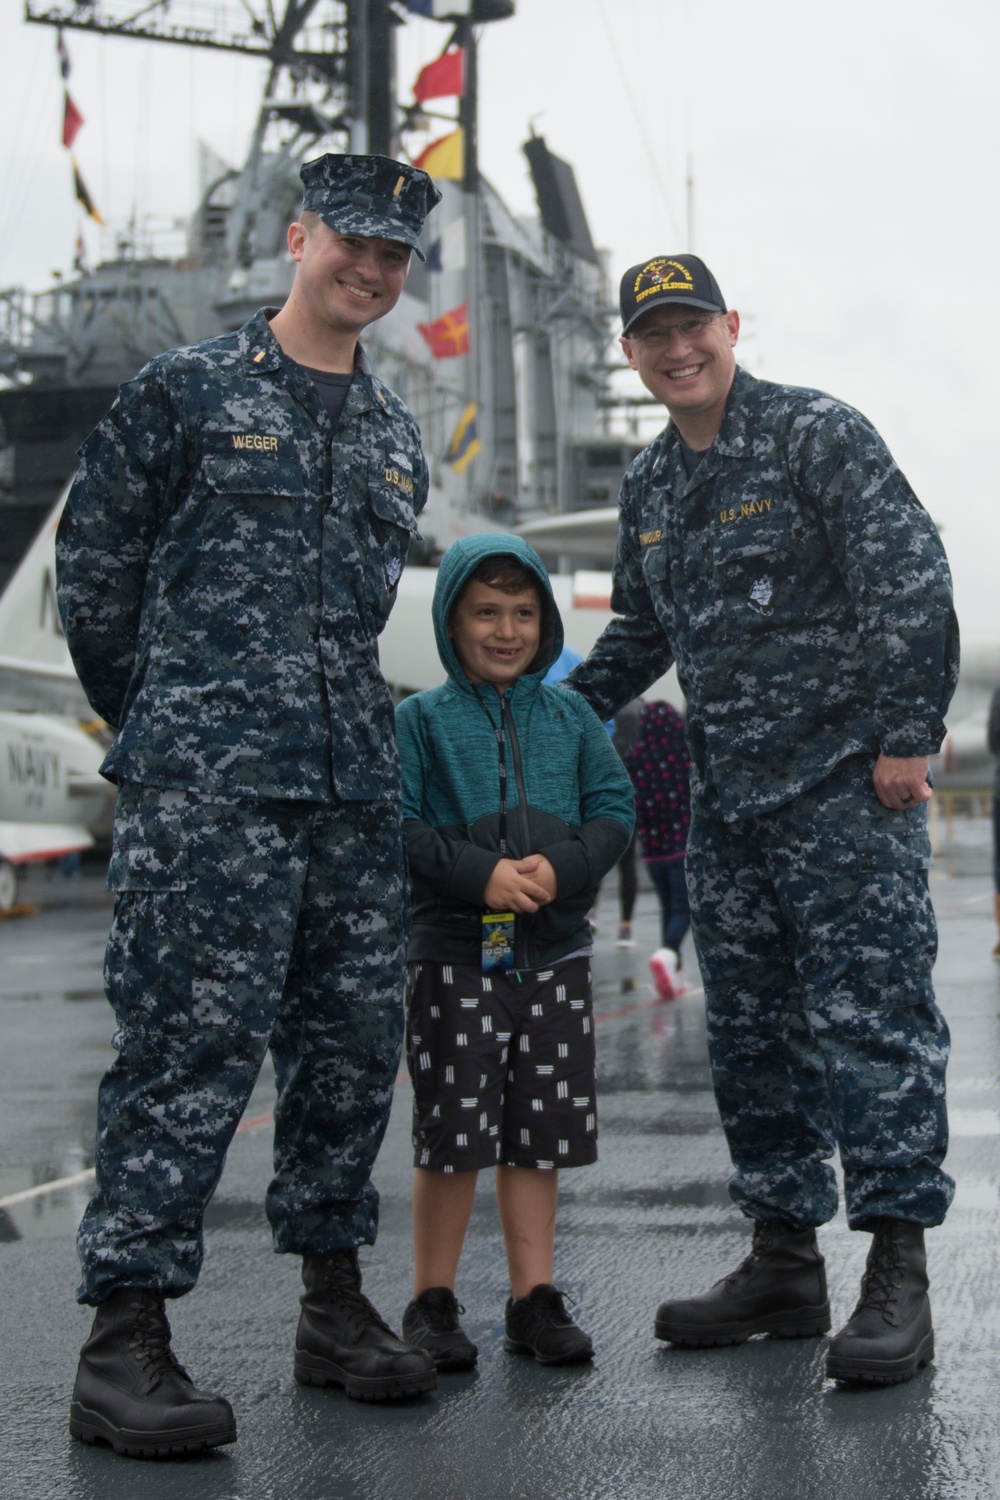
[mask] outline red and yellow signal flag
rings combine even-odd
[[[419,331],[427,343],[434,357],[439,359],[458,356],[468,353],[470,348],[467,303],[462,303],[429,324],[417,324]]]
[[[448,135],[430,143],[415,160],[413,165],[426,172],[433,178],[459,181],[463,180],[465,165],[464,136],[463,128],[459,128]]]

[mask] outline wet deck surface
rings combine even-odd
[[[593,1367],[546,1370],[502,1350],[503,1257],[488,1176],[482,1182],[458,1289],[481,1360],[475,1374],[442,1376],[437,1394],[411,1404],[373,1406],[294,1384],[290,1366],[299,1287],[297,1259],[273,1256],[261,1201],[269,1176],[270,1128],[259,1123],[239,1132],[207,1221],[207,1264],[197,1291],[171,1307],[176,1347],[202,1386],[228,1394],[238,1414],[240,1442],[207,1457],[142,1464],[69,1441],[66,1413],[77,1353],[91,1315],[74,1304],[76,1228],[87,1184],[0,1207],[0,1495],[5,1500],[528,1500],[939,1500],[1000,1496],[1000,966],[988,955],[994,939],[986,821],[958,823],[931,879],[942,933],[937,994],[953,1031],[950,1168],[960,1184],[948,1223],[928,1237],[938,1361],[908,1386],[846,1392],[823,1379],[825,1339],[777,1343],[760,1338],[736,1349],[682,1352],[657,1343],[651,1335],[654,1309],[663,1296],[703,1289],[745,1254],[748,1232],[725,1194],[727,1159],[710,1092],[697,975],[689,968],[692,993],[669,1006],[654,1002],[644,960],[655,942],[654,897],[640,893],[634,952],[615,949],[614,880],[603,895],[596,963],[602,1157],[597,1166],[563,1174],[557,1275],[599,1350]],[[0,926],[0,1200],[85,1169],[91,1162],[96,1086],[110,1054],[111,1022],[99,975],[110,906],[94,874],[76,883],[30,879],[23,892],[38,913]],[[384,1200],[379,1242],[363,1255],[366,1291],[396,1324],[409,1295],[409,1087],[402,1083],[376,1176]],[[836,1324],[850,1316],[869,1240],[848,1232],[842,1214],[821,1232]],[[264,1076],[246,1119],[268,1114],[274,1093]]]

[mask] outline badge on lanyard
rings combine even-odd
[[[484,973],[496,970],[513,970],[514,963],[515,913],[504,913],[484,912],[482,916],[481,931],[482,935],[482,969]]]

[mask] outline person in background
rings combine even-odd
[[[636,879],[634,857],[634,834],[619,863],[620,882],[619,895],[622,913],[622,924],[619,929],[618,947],[634,946],[630,940],[630,920],[636,892]],[[545,685],[553,686],[562,682],[573,668],[583,661],[582,655],[567,643],[541,679]],[[588,919],[592,932],[596,932],[598,924],[598,903],[600,888],[599,883],[594,892],[594,896]],[[614,743],[617,732],[616,719],[609,719],[604,726]],[[620,755],[622,749],[616,744]]]
[[[988,722],[988,746],[990,751],[996,758],[993,795],[993,867],[995,916],[998,933],[997,941],[992,950],[993,956],[1000,958],[1000,686],[994,692],[991,700]]]
[[[623,758],[635,791],[636,833],[643,860],[659,902],[661,918],[661,942],[648,961],[658,995],[667,1001],[683,991],[679,979],[681,943],[691,924],[685,876],[685,853],[690,822],[690,764],[681,715],[668,703],[659,701],[643,705],[634,741]]]
[[[568,644],[564,644],[558,656],[552,663],[542,678],[543,684],[552,686],[556,685],[565,679],[573,668],[581,663],[583,659],[582,655]]]
[[[637,826],[618,864],[620,922],[615,946],[623,949],[634,948],[636,944],[633,934],[632,921],[638,890],[638,880],[636,862],[636,848]],[[624,705],[617,713],[613,722],[612,742],[624,764],[627,751],[633,742],[639,722],[642,700],[637,698]]]

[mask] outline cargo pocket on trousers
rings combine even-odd
[[[931,969],[936,955],[936,926],[927,883],[928,860],[917,839],[911,849],[906,839],[896,839],[889,845],[868,844],[858,848],[859,882],[856,943],[861,983],[858,993],[862,1003],[874,1007],[901,1007],[922,1003],[928,996]]]
[[[177,971],[181,964],[173,934],[183,919],[189,880],[188,850],[180,845],[164,843],[125,843],[115,846],[109,866],[107,888],[117,896],[105,964],[105,982],[119,1022],[116,1044],[120,1047],[127,1038],[131,1045],[155,1048],[158,1035],[189,1024],[190,1003],[177,1004]]]
[[[188,850],[173,844],[134,844],[124,843],[114,848],[110,862],[106,885],[109,891],[120,893],[128,891],[184,891],[188,883]]]

